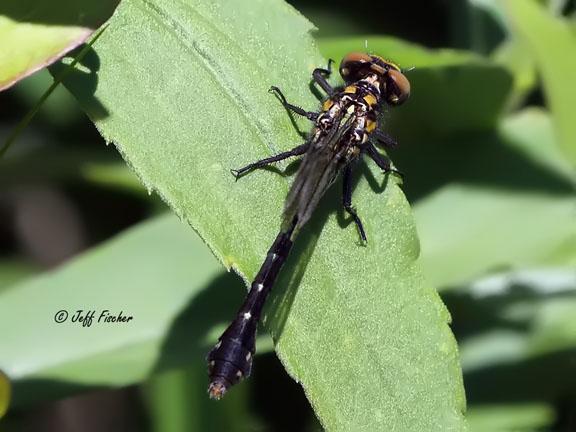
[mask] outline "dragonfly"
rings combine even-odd
[[[403,175],[392,166],[390,159],[378,150],[377,146],[387,149],[396,147],[396,141],[379,127],[385,106],[399,106],[410,96],[410,83],[398,65],[379,56],[360,52],[352,52],[345,56],[340,63],[339,72],[344,82],[344,86],[334,87],[327,81],[332,72],[332,59],[326,68],[316,68],[312,74],[312,79],[327,95],[319,112],[310,112],[288,102],[281,90],[274,86],[270,88],[286,109],[313,122],[314,126],[306,142],[290,150],[249,164],[231,172],[237,179],[252,171],[289,158],[304,155],[286,199],[281,228],[256,276],[244,301],[234,319],[222,334],[207,356],[209,381],[208,394],[212,399],[219,399],[233,386],[251,375],[257,328],[267,298],[300,230],[309,220],[322,197],[341,172],[343,179],[343,193],[342,202],[344,209],[354,221],[363,243],[368,240],[361,220],[352,204],[352,170],[355,161],[366,155],[386,174]]]

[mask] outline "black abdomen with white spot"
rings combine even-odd
[[[268,252],[266,258],[253,282],[246,298],[235,318],[222,335],[216,345],[207,355],[210,383],[208,392],[212,398],[218,399],[223,396],[227,389],[250,375],[255,346],[257,327],[265,301],[277,277],[279,272],[289,253],[293,244],[291,238],[295,224],[286,231],[281,231]]]

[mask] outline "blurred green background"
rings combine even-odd
[[[390,155],[406,178],[403,187],[415,213],[427,281],[438,289],[453,318],[452,328],[459,342],[468,407],[468,420],[471,431],[575,431],[576,425],[576,145],[575,99],[576,21],[574,1],[509,2],[479,1],[375,2],[369,5],[337,0],[291,1],[293,6],[320,28],[315,36],[324,56],[338,60],[345,52],[367,48],[414,69],[407,73],[413,85],[412,99],[396,112],[386,115],[388,127],[401,146]],[[186,368],[170,354],[110,381],[112,385],[141,382],[117,389],[97,390],[74,383],[64,388],[33,380],[19,384],[14,395],[14,406],[0,423],[1,430],[52,431],[249,431],[312,431],[321,429],[300,387],[286,376],[264,335],[254,367],[259,372],[217,406],[207,400],[204,393],[205,369],[202,351],[185,345],[190,337],[183,328],[199,328],[197,337],[211,338],[221,329],[220,320],[231,315],[242,296],[242,280],[224,272],[202,242],[173,223],[171,216],[153,218],[168,211],[156,194],[148,194],[112,147],[108,147],[67,90],[59,86],[0,163],[0,302],[15,308],[34,291],[34,275],[46,274],[45,287],[69,280],[70,289],[57,295],[80,299],[92,283],[96,288],[100,269],[132,255],[140,258],[132,266],[159,266],[157,256],[141,238],[169,230],[174,238],[159,238],[154,246],[174,262],[194,252],[198,266],[178,274],[143,275],[133,282],[142,294],[158,296],[154,312],[167,318],[179,311],[168,340],[154,350],[183,353],[191,360]],[[2,142],[53,82],[50,74],[43,69],[0,95],[0,137]],[[39,333],[36,349],[25,348],[30,361],[21,368],[58,370],[58,355],[47,355],[44,366],[38,357],[45,352],[40,329],[27,329]],[[87,280],[76,280],[72,269],[67,275],[45,273],[92,248],[89,259],[75,263]],[[98,371],[99,352],[77,350],[68,355],[89,358],[69,376],[82,376],[86,368]],[[106,345],[109,335],[103,333],[93,345],[117,353],[116,361],[150,352],[124,354],[121,347]],[[27,324],[5,321],[2,329],[18,347],[18,334]],[[186,283],[191,277],[204,281],[190,305]],[[34,313],[55,312],[59,303],[47,293],[45,303]],[[171,300],[158,295],[156,283],[178,287]],[[123,288],[120,274],[117,285],[109,285],[110,294]],[[230,298],[218,296],[220,286],[225,286]],[[106,241],[134,225],[111,244]],[[0,357],[9,355],[0,345]],[[522,4],[540,5],[523,10]]]

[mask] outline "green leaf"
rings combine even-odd
[[[85,164],[81,170],[81,175],[83,179],[96,185],[120,189],[135,193],[145,193],[145,189],[133,172],[124,164],[120,162],[112,163],[102,163],[95,162]]]
[[[527,110],[507,119],[500,128],[499,135],[470,140],[465,146],[447,148],[451,156],[437,159],[450,162],[446,167],[436,166],[437,170],[450,169],[452,183],[440,187],[417,203],[415,213],[422,246],[422,254],[426,277],[437,287],[452,286],[489,272],[506,268],[524,267],[533,264],[565,262],[565,255],[571,251],[571,258],[576,254],[574,246],[569,247],[569,242],[576,237],[576,225],[574,221],[574,177],[570,168],[555,146],[550,118],[541,110]],[[546,230],[534,229],[545,225]]]
[[[533,57],[526,48],[524,43],[520,42],[517,38],[509,38],[499,46],[492,54],[492,59],[498,64],[506,68],[513,77],[513,88],[510,94],[508,106],[512,109],[522,105],[527,96],[533,91],[537,84],[537,75],[535,63]]]
[[[349,52],[358,52],[368,51],[392,60],[406,69],[413,67],[418,68],[439,68],[451,66],[459,66],[471,63],[483,63],[483,58],[468,51],[448,49],[431,49],[396,38],[376,35],[369,35],[365,37],[338,37],[322,38],[318,41],[321,51],[325,56],[336,60],[340,59]]]
[[[189,222],[226,266],[235,268],[248,280],[254,276],[280,225],[280,216],[290,179],[262,170],[235,182],[228,170],[302,143],[285,111],[267,89],[277,84],[293,102],[312,110],[319,104],[308,89],[312,69],[326,64],[316,51],[309,33],[313,26],[283,2],[269,0],[245,1],[216,6],[210,1],[127,1],[123,2],[107,28],[81,66],[91,71],[75,71],[65,83],[78,99],[107,141],[112,141],[148,187],[157,191],[180,216]],[[447,325],[449,317],[434,291],[423,283],[417,259],[418,243],[407,201],[392,180],[383,184],[382,174],[370,172],[359,182],[354,198],[369,234],[369,246],[359,248],[357,231],[334,212],[334,205],[320,208],[310,227],[304,230],[277,287],[267,321],[276,341],[276,351],[290,374],[301,383],[326,429],[462,430],[464,399],[455,343]],[[340,202],[333,191],[324,203]]]
[[[101,25],[111,16],[119,0],[112,0],[96,1],[59,0],[47,2],[40,0],[4,1],[0,6],[0,91],[6,89],[21,79],[50,64],[69,51],[83,42]]]
[[[535,59],[543,80],[543,85],[550,108],[553,114],[553,120],[558,139],[558,144],[575,167],[576,165],[576,124],[574,120],[574,105],[576,101],[576,86],[572,85],[574,76],[574,58],[576,58],[576,34],[571,30],[569,22],[561,18],[557,18],[547,13],[544,8],[534,1],[516,0],[507,0],[505,10],[516,34],[525,41]]]
[[[449,287],[493,271],[545,262],[568,239],[574,238],[576,234],[573,217],[574,199],[567,197],[551,197],[541,194],[517,194],[490,188],[467,186],[447,186],[417,204],[416,216],[421,237],[424,268],[428,279],[435,287]],[[537,226],[546,226],[547,230],[536,230]]]
[[[471,432],[494,432],[527,431],[549,430],[548,428],[554,420],[554,412],[550,406],[543,404],[510,404],[508,405],[502,404],[500,405],[482,405],[468,410],[467,419]]]
[[[232,290],[230,286],[240,286],[241,282],[229,274],[222,274],[221,267],[197,236],[173,216],[165,216],[139,226],[81,256],[53,272],[20,283],[0,292],[0,345],[2,352],[0,367],[14,383],[14,404],[20,405],[65,395],[97,386],[122,386],[143,380],[151,374],[204,357],[205,351],[216,338],[212,328],[217,324],[223,324],[234,311],[241,296],[241,289]],[[97,323],[102,310],[134,317],[129,323]],[[91,326],[83,327],[81,323],[71,321],[76,310],[97,311]],[[62,310],[68,311],[68,319],[61,324],[55,323],[55,315]],[[221,296],[224,290],[230,290],[227,296]]]
[[[514,107],[520,105],[524,99],[534,88],[537,83],[536,65],[533,57],[526,45],[525,41],[518,37],[514,32],[509,21],[506,16],[505,10],[506,6],[504,1],[499,0],[468,0],[469,4],[477,9],[481,9],[491,17],[507,35],[506,37],[494,51],[490,55],[496,62],[506,68],[512,75],[514,82],[513,91],[511,94],[509,106]]]
[[[553,117],[546,111],[536,108],[528,108],[506,118],[501,124],[500,133],[505,141],[505,145],[523,154],[531,162],[566,180],[570,184],[576,187],[576,173],[557,145],[557,139],[554,134],[553,125]]]
[[[574,314],[576,306],[576,273],[573,267],[541,267],[494,274],[445,293],[444,298],[454,314],[454,321],[458,330],[462,360],[467,386],[467,396],[471,405],[504,402],[546,402],[559,400],[573,394],[576,382],[573,372],[576,349],[576,320]],[[495,387],[499,388],[498,393],[493,392]]]
[[[535,267],[508,272],[497,273],[474,281],[459,288],[447,297],[454,296],[454,301],[450,298],[449,302],[458,301],[458,296],[475,299],[476,312],[468,311],[468,322],[462,326],[467,329],[467,340],[462,344],[463,362],[469,370],[477,369],[500,362],[517,361],[552,353],[576,349],[576,320],[572,314],[576,305],[576,272],[568,267]],[[510,340],[515,337],[515,343],[510,343],[505,350],[491,350],[486,348],[489,343],[497,344],[497,340],[504,341],[507,336]],[[459,304],[465,308],[466,299]]]

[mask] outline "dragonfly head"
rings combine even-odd
[[[393,106],[402,104],[410,95],[410,83],[398,65],[379,56],[375,55],[370,55],[365,53],[353,52],[345,56],[340,65],[340,74],[347,84],[353,83],[370,75],[375,75],[380,83],[380,88],[385,100],[388,104]]]

